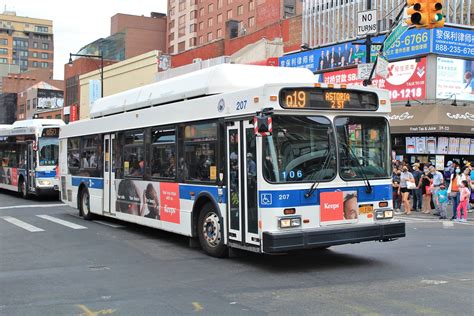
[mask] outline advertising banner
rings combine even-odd
[[[391,101],[402,101],[410,99],[421,99],[426,97],[426,58],[422,58],[418,61],[415,59],[390,63],[388,67],[388,74],[386,79],[376,76],[372,83],[378,87],[389,90]],[[323,76],[324,83],[343,84],[351,84],[362,85],[362,80],[357,79],[357,71],[356,67],[351,69],[341,70],[332,72],[324,73]]]
[[[359,210],[357,195],[357,191],[337,191],[335,192],[322,192],[320,195],[320,218],[321,222],[332,222],[349,221],[358,220]]]
[[[433,47],[432,52],[444,55],[447,55],[465,58],[474,58],[474,34],[473,30],[460,29],[449,27],[440,28],[434,29],[433,40]]]
[[[463,100],[474,101],[474,82],[473,78],[474,68],[474,60],[467,60],[447,58],[437,57],[436,98],[454,98],[453,94],[456,95],[456,100]]]

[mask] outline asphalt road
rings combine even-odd
[[[89,222],[78,218],[75,210],[51,200],[24,200],[4,191],[0,191],[0,315],[194,315],[261,315],[470,315],[474,314],[474,223],[443,224],[433,219],[407,218],[407,238],[387,243],[374,242],[334,247],[324,251],[314,251],[275,256],[248,254],[229,259],[218,259],[207,256],[199,249],[188,248],[188,239],[180,236],[106,219]],[[31,225],[38,230],[20,223],[28,229],[17,226],[18,220]]]

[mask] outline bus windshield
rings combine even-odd
[[[306,117],[302,116],[273,116],[273,135],[263,138],[263,173],[266,180],[273,183],[303,182],[326,181],[332,180],[336,174],[336,152],[334,149],[334,135],[330,120],[326,118],[317,116]]]
[[[52,166],[56,165],[58,161],[59,149],[59,142],[58,138],[47,137],[43,137],[39,139],[39,166]]]
[[[387,119],[379,117],[362,117],[348,116],[346,117],[337,117],[334,121],[337,135],[339,154],[339,172],[342,179],[347,180],[362,180],[365,176],[369,179],[388,178],[390,174],[390,162],[388,148],[389,141],[388,137],[389,133]]]

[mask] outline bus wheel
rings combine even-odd
[[[86,220],[92,220],[92,214],[90,211],[90,196],[87,188],[83,188],[81,191],[80,197],[79,204],[80,215]]]
[[[226,256],[228,248],[224,245],[223,234],[223,225],[218,213],[215,208],[211,203],[204,204],[204,206],[199,215],[198,226],[198,235],[201,246],[206,253],[212,256],[217,257],[222,257]]]
[[[22,198],[27,199],[28,199],[29,195],[28,193],[26,181],[22,178],[21,177],[19,184],[19,189],[18,189],[20,194]]]

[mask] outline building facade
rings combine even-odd
[[[21,72],[23,72],[34,69],[48,69],[53,70],[54,50],[53,21],[49,20],[25,17],[17,16],[15,12],[5,11],[0,16],[0,64],[5,64],[18,65]]]
[[[115,61],[122,61],[142,54],[154,50],[167,51],[167,43],[166,39],[167,25],[167,18],[165,14],[152,12],[150,17],[130,15],[126,14],[116,14],[111,19],[111,35],[106,38],[100,38],[80,49],[77,53],[82,54],[102,55],[106,60]]]
[[[199,0],[168,0],[168,50],[169,54],[175,54],[221,39],[231,39],[251,33],[288,18],[301,14],[301,1],[293,0],[211,0],[207,1]]]

